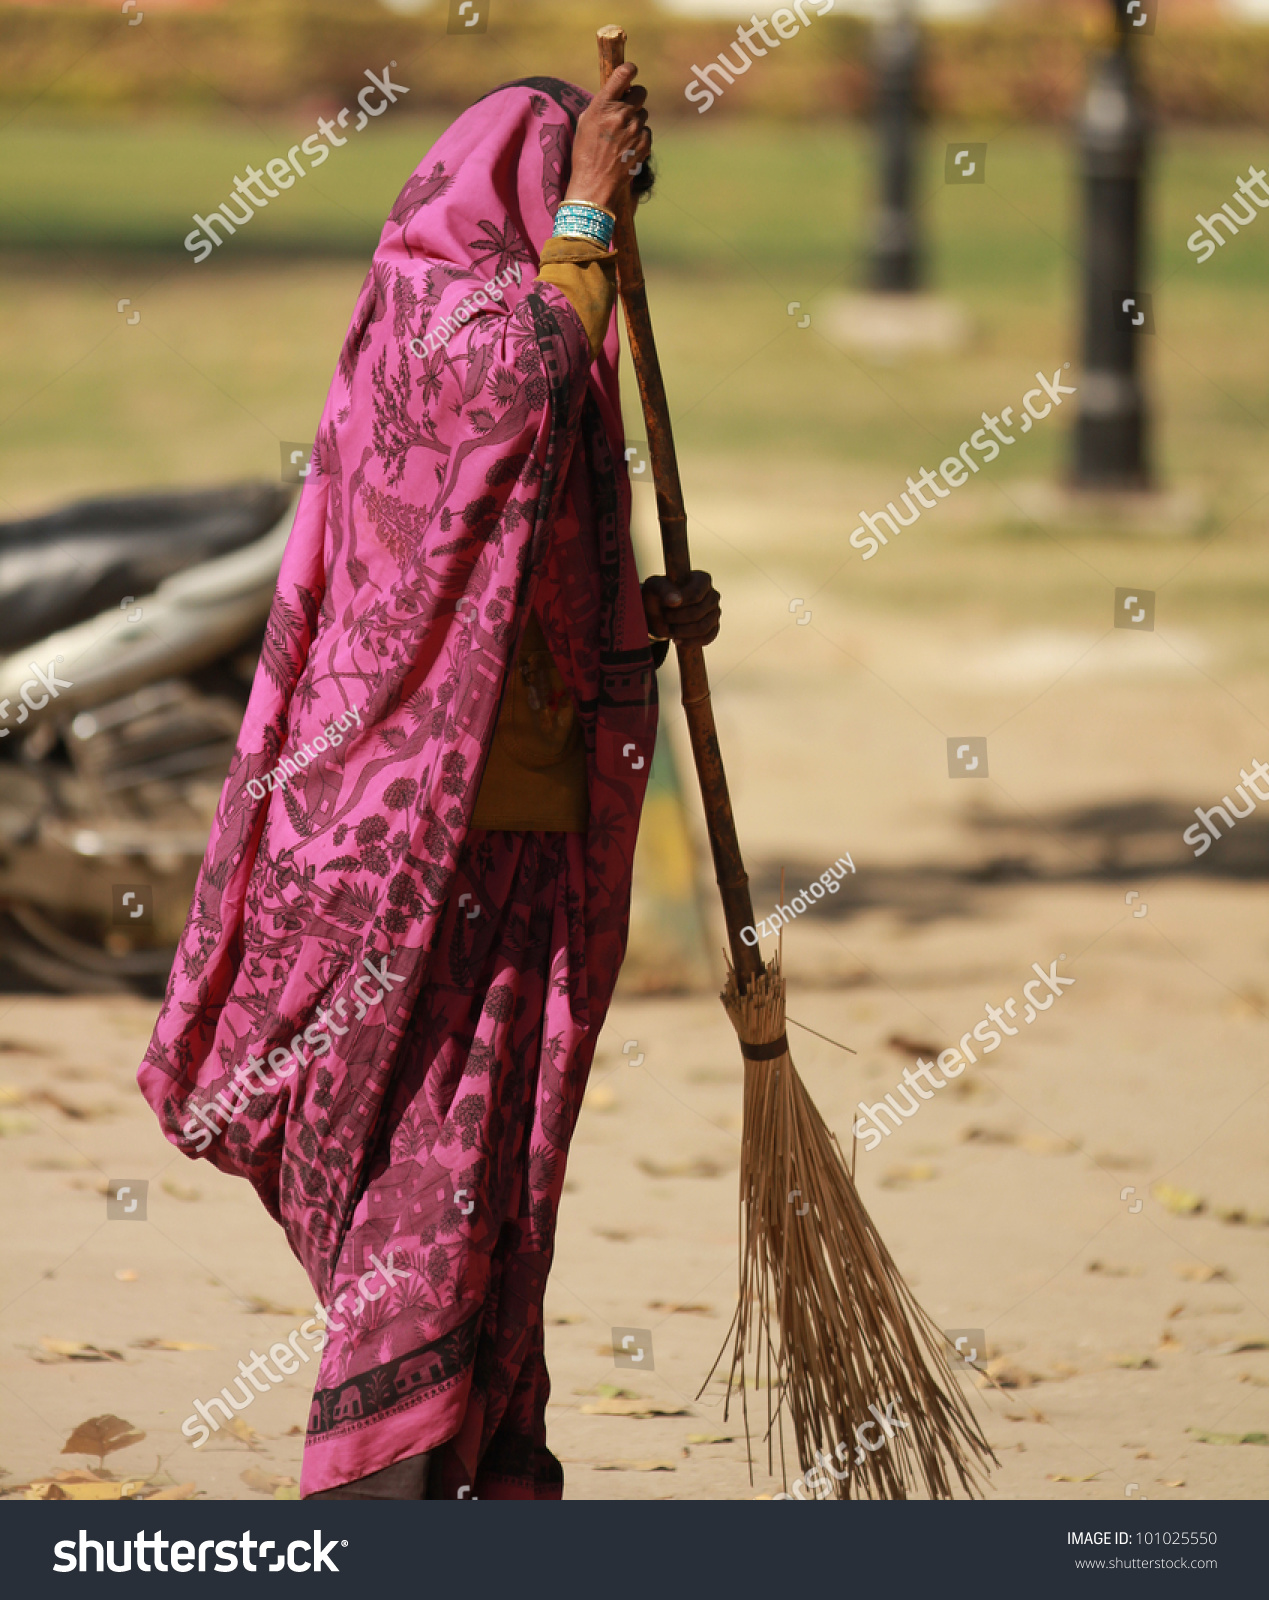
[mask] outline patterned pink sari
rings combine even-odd
[[[563,1474],[546,1446],[542,1304],[569,1141],[625,946],[632,856],[656,727],[655,678],[631,544],[613,325],[598,363],[564,294],[533,279],[568,174],[573,126],[587,95],[553,79],[499,89],[458,118],[423,161],[392,208],[342,350],[279,581],[266,643],[163,1009],[138,1079],[172,1143],[252,1182],[332,1312],[305,1443],[303,1493],[337,1486],[429,1449],[441,1448],[445,1491],[491,1498],[559,1498]],[[482,832],[469,826],[509,664],[531,605],[576,701],[587,742],[590,822],[587,834]],[[267,791],[263,781],[285,758],[297,775]],[[446,345],[425,336],[446,318],[457,330]],[[476,291],[502,273],[504,299]]]

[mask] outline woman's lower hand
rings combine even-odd
[[[665,576],[648,578],[641,586],[647,624],[651,638],[679,641],[695,641],[707,646],[717,638],[721,624],[721,597],[714,588],[710,574],[703,571],[693,571],[684,584],[674,584]]]

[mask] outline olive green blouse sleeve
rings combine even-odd
[[[551,237],[543,248],[538,280],[552,284],[564,293],[576,311],[586,331],[593,361],[598,357],[606,335],[616,296],[616,257],[602,246],[590,241]]]

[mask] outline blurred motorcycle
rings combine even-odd
[[[292,490],[266,483],[208,490],[95,499],[43,516],[0,524],[0,868],[0,960],[55,992],[161,991],[179,937],[246,704],[293,514]]]

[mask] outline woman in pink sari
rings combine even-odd
[[[464,112],[419,165],[390,214],[343,346],[280,577],[257,677],[141,1085],[174,1145],[251,1181],[308,1272],[322,1305],[303,1334],[322,1351],[305,1447],[302,1493],[344,1498],[559,1498],[563,1473],[546,1444],[542,1306],[570,1137],[625,948],[632,856],[657,726],[653,636],[713,638],[719,602],[705,573],[675,591],[663,577],[640,586],[631,551],[606,211],[649,152],[644,95],[627,66],[596,99],[551,78],[504,86]],[[225,1419],[248,1402],[226,1388]]]

